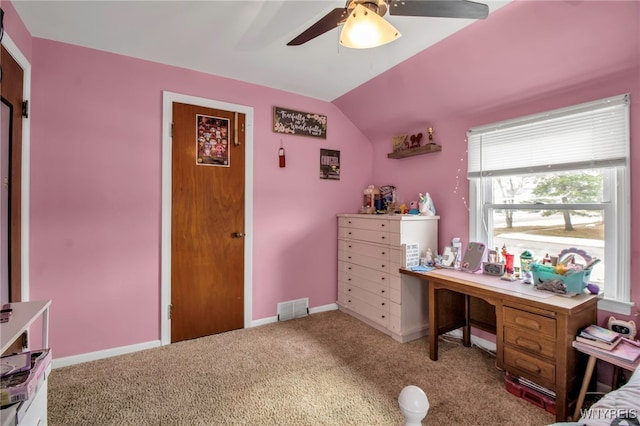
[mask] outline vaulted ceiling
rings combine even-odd
[[[474,22],[468,19],[385,16],[403,35],[400,39],[384,46],[364,50],[344,48],[338,44],[339,28],[300,46],[286,46],[288,42],[333,9],[346,6],[344,1],[314,0],[158,1],[58,1],[14,0],[13,4],[32,36],[78,45],[231,78],[304,95],[326,101],[331,101]],[[482,1],[489,6],[490,14],[510,1]]]

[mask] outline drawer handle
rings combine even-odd
[[[381,277],[381,280],[384,281],[385,279],[385,277]]]
[[[350,288],[346,291],[351,292],[352,289]]]
[[[385,255],[386,253],[384,251],[380,254]]]
[[[380,225],[383,227],[386,225],[383,223]]]
[[[537,342],[525,338],[519,337],[517,337],[515,341],[516,344],[520,346],[524,347],[528,349],[533,350],[540,352],[542,349],[541,345]]]
[[[351,278],[348,278],[348,281],[351,281]]]
[[[348,270],[351,270],[353,268],[349,267],[348,266]]]
[[[348,235],[352,235],[352,232],[350,231],[349,230]]]
[[[385,290],[381,290],[381,293],[385,293]]]
[[[539,323],[533,320],[525,318],[520,317],[516,317],[515,319],[515,323],[524,327],[525,327],[536,330],[540,330],[541,327]]]
[[[384,240],[385,238],[385,236],[383,236],[380,238]]]
[[[383,264],[380,266],[383,268],[386,266]]]
[[[528,362],[523,360],[517,359],[516,358],[515,365],[523,369],[537,374],[541,372],[541,369],[537,365],[533,366]]]
[[[383,302],[382,301],[381,306],[385,306],[385,303]]]
[[[348,255],[348,259],[351,259],[353,257],[349,256]]]
[[[349,224],[353,223],[349,220],[348,223]]]
[[[381,318],[384,319],[385,317],[385,315],[381,315]]]
[[[348,303],[351,303],[351,300],[349,298]]]
[[[352,248],[352,245],[348,245],[348,248]]]

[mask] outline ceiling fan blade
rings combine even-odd
[[[389,5],[389,11],[390,15],[407,16],[439,17],[452,18],[484,19],[488,16],[489,10],[488,5],[465,0],[390,0]]]
[[[335,28],[346,20],[349,11],[345,8],[335,8],[330,12],[306,30],[292,40],[286,45],[291,46],[295,46],[303,44]]]

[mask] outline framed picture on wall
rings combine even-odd
[[[340,180],[340,151],[336,150],[320,149],[320,179],[336,180]]]

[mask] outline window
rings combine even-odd
[[[468,133],[468,176],[470,183],[470,241],[482,241],[491,248],[504,246],[517,257],[524,250],[531,250],[536,258],[560,253],[563,249],[575,247],[601,260],[592,271],[590,281],[599,285],[604,298],[598,306],[603,309],[629,315],[632,306],[630,299],[630,238],[629,95],[625,94],[579,105],[470,129]]]

